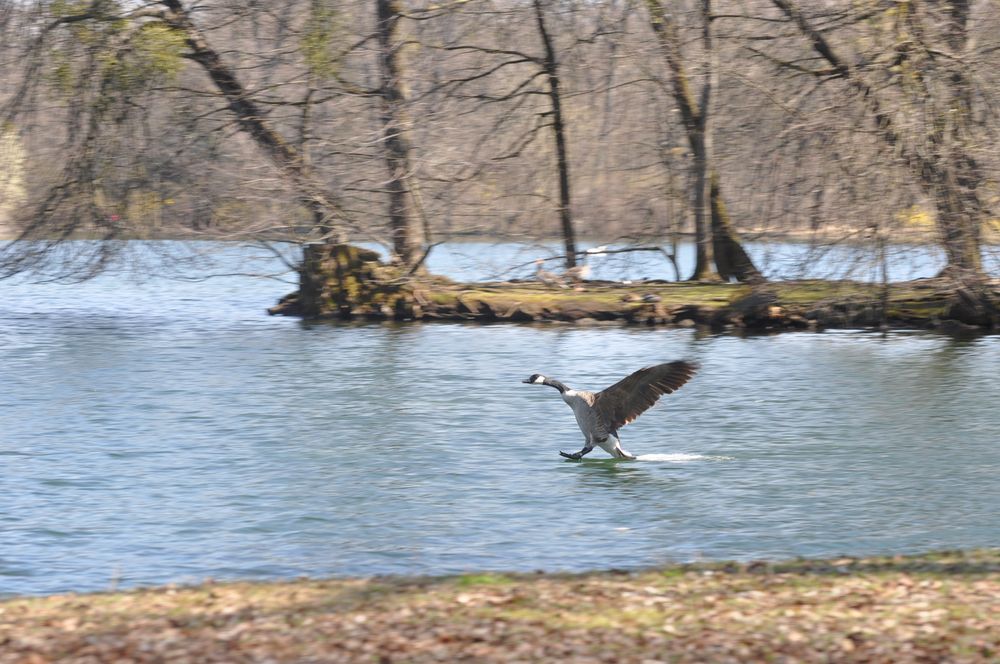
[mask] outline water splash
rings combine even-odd
[[[637,461],[665,462],[674,463],[687,463],[695,461],[719,461],[732,460],[734,457],[716,456],[709,456],[698,454],[674,453],[676,454],[647,454],[637,456]]]

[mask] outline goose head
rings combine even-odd
[[[547,377],[537,373],[530,376],[531,377],[521,382],[528,384],[543,384]]]

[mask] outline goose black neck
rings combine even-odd
[[[564,384],[557,380],[549,378],[546,378],[543,382],[543,384],[551,386],[557,389],[560,393],[564,393],[568,388]]]

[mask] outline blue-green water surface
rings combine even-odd
[[[1000,544],[1000,337],[964,341],[923,333],[793,333],[745,338],[703,335],[687,330],[448,324],[311,324],[263,313],[288,287],[245,276],[195,283],[161,280],[138,283],[111,275],[76,286],[0,281],[0,594],[34,594],[216,579],[502,570],[633,568],[673,561],[890,553]],[[598,449],[584,462],[565,462],[557,450],[578,450],[582,441],[571,412],[552,389],[519,382],[536,371],[578,387],[599,389],[644,365],[678,358],[694,358],[704,365],[696,379],[622,431],[625,446],[644,460],[614,463]]]

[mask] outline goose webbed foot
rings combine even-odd
[[[560,455],[566,458],[574,460],[578,460],[588,453],[593,450],[593,446],[588,446],[577,452],[572,454],[564,452],[560,450]]]

